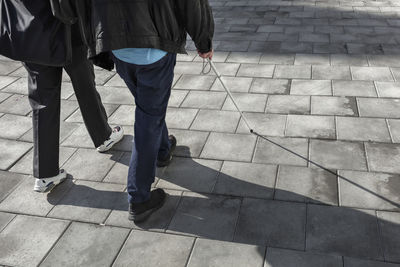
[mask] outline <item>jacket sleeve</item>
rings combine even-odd
[[[179,18],[184,25],[185,29],[190,36],[194,42],[196,47],[201,53],[205,53],[211,51],[212,47],[212,40],[214,33],[214,23],[212,11],[209,5],[208,0],[176,0]]]
[[[76,17],[76,13],[74,8],[74,4],[69,0],[50,0],[50,2],[53,14],[56,17],[64,23],[68,25],[71,25],[75,23],[77,19]]]

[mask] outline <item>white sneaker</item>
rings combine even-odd
[[[44,193],[50,191],[57,185],[61,183],[67,178],[67,174],[64,170],[60,170],[60,173],[56,176],[48,178],[44,178],[40,179],[41,178],[36,178],[35,182],[34,191]]]
[[[118,126],[114,127],[112,132],[110,136],[103,144],[98,147],[97,146],[97,151],[100,152],[105,152],[109,150],[117,143],[122,140],[122,139],[124,135],[124,131],[122,127],[121,126]]]

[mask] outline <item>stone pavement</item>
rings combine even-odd
[[[32,192],[32,138],[30,108],[27,100],[26,73],[21,64],[4,58],[0,62],[0,266],[220,266],[309,267],[331,266],[358,267],[400,267],[400,81],[400,1],[347,1],[300,1],[258,0],[254,1],[212,1],[216,21],[215,62],[224,79],[257,132],[285,147],[332,170],[336,175],[322,170],[277,146],[250,134],[214,74],[200,75],[202,63],[194,52],[179,56],[166,123],[178,140],[177,154],[170,166],[158,170],[154,186],[166,189],[169,195],[167,202],[147,223],[136,225],[127,220],[126,179],[132,139],[135,108],[133,98],[115,73],[96,69],[96,80],[111,124],[122,124],[127,132],[124,140],[111,152],[102,155],[95,151],[84,126],[70,82],[65,75],[62,91],[61,164],[71,175],[68,180],[49,194],[40,194]]]

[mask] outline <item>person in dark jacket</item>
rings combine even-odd
[[[72,47],[72,58],[66,60],[67,64],[63,67],[59,67],[40,64],[33,62],[26,62],[23,64],[28,72],[28,80],[29,100],[33,111],[32,115],[33,125],[34,148],[33,167],[33,175],[36,179],[35,181],[34,190],[38,192],[47,192],[66,179],[67,173],[59,169],[59,142],[60,120],[60,95],[63,69],[65,69],[71,80],[79,105],[85,125],[95,146],[99,152],[104,152],[108,150],[123,138],[123,131],[122,127],[118,126],[112,129],[107,122],[107,115],[95,85],[95,77],[93,65],[87,58],[88,49],[82,39],[79,24],[72,24],[70,38],[66,40],[65,47]],[[48,7],[50,13],[54,5],[49,2]],[[45,42],[50,42],[55,40],[42,40]],[[70,18],[69,22],[74,21]]]
[[[92,39],[87,42],[92,43],[91,57],[96,57],[104,62],[111,55],[116,65],[117,72],[125,82],[135,98],[136,108],[134,131],[134,141],[129,169],[127,186],[129,206],[129,219],[138,222],[144,221],[153,212],[161,207],[165,201],[166,195],[162,189],[150,190],[155,178],[156,166],[162,167],[169,165],[177,142],[175,136],[169,135],[165,120],[168,102],[170,96],[176,57],[176,53],[185,53],[186,37],[187,33],[191,36],[202,58],[212,58],[213,54],[212,45],[212,39],[214,31],[214,24],[212,12],[207,0],[171,0],[159,1],[155,0],[135,1],[115,0],[111,1],[92,1],[90,23],[93,32]]]

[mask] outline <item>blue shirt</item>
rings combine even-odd
[[[120,49],[112,51],[115,57],[116,57],[120,60],[129,63],[139,65],[146,65],[151,64],[156,62],[166,55],[168,53],[162,50],[151,48],[123,48],[125,49]]]

